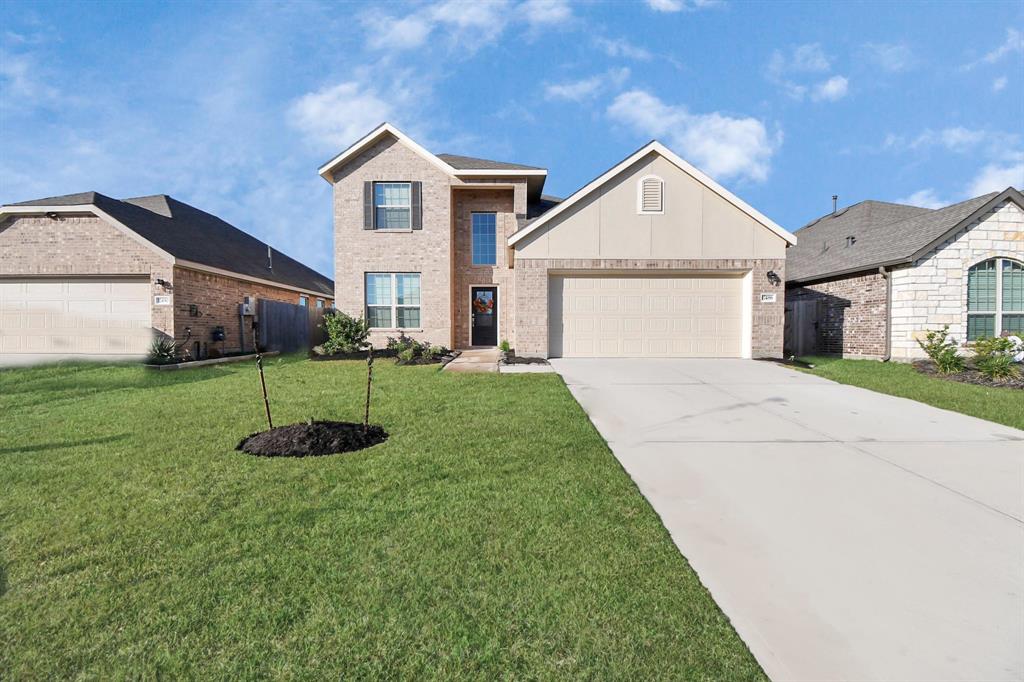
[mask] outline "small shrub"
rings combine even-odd
[[[398,337],[389,337],[387,346],[388,350],[394,352],[401,363],[407,364],[419,359],[433,361],[448,353],[448,349],[443,346],[418,341],[401,331]]]
[[[416,356],[415,351],[412,347],[408,347],[398,351],[397,358],[402,362],[408,363],[413,361]]]
[[[1019,375],[1019,370],[1014,364],[1014,354],[1016,350],[1016,344],[1007,337],[986,337],[975,340],[974,345],[975,356],[974,363],[977,369],[988,378],[992,379],[1013,378]]]
[[[428,350],[428,357],[432,359],[436,359],[446,355],[448,351],[445,347],[438,345],[431,345]]]
[[[510,344],[507,339],[503,339],[500,343],[499,348],[503,353],[507,353],[511,350]]]
[[[147,362],[150,364],[172,364],[178,361],[180,347],[171,339],[166,337],[154,340],[151,345],[148,353]]]
[[[328,339],[321,345],[326,354],[349,353],[359,352],[366,348],[369,331],[368,322],[362,318],[355,318],[340,311],[336,311],[332,314],[325,315],[321,328],[325,329]]]
[[[948,336],[948,324],[940,330],[933,330],[926,333],[924,341],[918,339],[918,344],[933,362],[941,373],[948,374],[961,372],[965,366],[965,361],[958,353],[955,343]]]

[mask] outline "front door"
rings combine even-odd
[[[498,306],[498,292],[497,287],[471,287],[471,346],[496,346],[498,342],[497,332]]]

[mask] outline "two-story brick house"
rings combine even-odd
[[[400,332],[449,347],[493,346],[507,339],[520,355],[565,356],[765,357],[782,355],[785,255],[793,236],[656,141],[646,145],[563,201],[542,195],[547,170],[536,167],[430,152],[386,122],[318,169],[333,187],[336,308],[370,320],[375,345]]]

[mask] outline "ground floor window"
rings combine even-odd
[[[984,337],[999,336],[1005,334],[1024,335],[1024,264],[1007,258],[995,258],[977,264],[968,270],[968,286],[967,307],[968,313],[967,340],[972,341]]]
[[[405,329],[421,327],[421,316],[420,273],[367,273],[365,282],[366,302],[366,318],[371,328],[394,328]]]

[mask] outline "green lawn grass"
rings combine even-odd
[[[572,678],[706,680],[766,679],[753,658],[676,549],[659,521],[556,375],[458,375],[379,362],[372,419],[392,433],[389,442],[360,453],[307,459],[256,458],[233,451],[240,438],[264,427],[257,374],[250,363],[175,372],[150,372],[134,366],[71,365],[0,372],[0,679],[88,678],[524,679]],[[360,363],[314,363],[294,357],[269,360],[267,378],[276,424],[315,418],[360,420],[366,368]]]
[[[853,385],[888,394],[912,399],[937,407],[958,412],[1024,430],[1024,393],[1018,389],[985,387],[932,377],[922,374],[908,364],[895,362],[884,363],[872,360],[856,360],[820,357],[801,358],[816,365],[810,372],[841,383]]]

